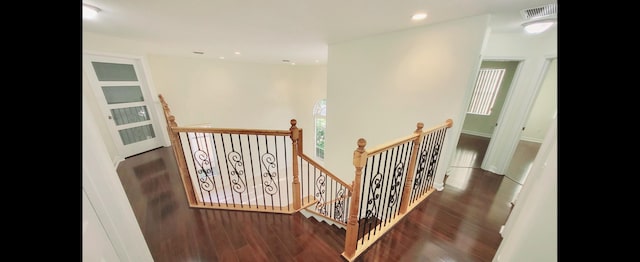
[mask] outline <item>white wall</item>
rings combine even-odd
[[[268,129],[289,129],[289,119],[298,117],[297,106],[304,106],[305,102],[298,102],[302,94],[298,89],[302,88],[306,90],[313,88],[318,89],[322,94],[324,80],[317,83],[310,83],[310,79],[322,79],[324,66],[301,66],[258,64],[231,62],[222,62],[218,60],[149,55],[148,59],[155,82],[157,91],[165,97],[180,126],[203,123],[211,123],[218,127],[257,128]],[[312,104],[307,111],[299,114],[312,115]]]
[[[549,130],[532,166],[530,174],[519,195],[511,214],[508,219],[502,232],[503,238],[494,258],[493,262],[508,261],[536,262],[541,261],[550,262],[557,261],[557,150],[557,122],[553,121]]]
[[[179,125],[187,125],[207,123],[217,127],[288,130],[291,118],[298,120],[297,126],[304,129],[304,149],[308,155],[313,156],[313,107],[316,101],[326,96],[326,66],[301,66],[258,64],[230,62],[222,62],[216,60],[150,55],[148,59],[158,92],[164,96]]]
[[[152,257],[115,169],[110,160],[104,144],[99,142],[100,136],[96,122],[89,110],[87,101],[83,97],[83,109],[82,162],[82,178],[83,202],[83,251],[90,252],[82,255],[86,261],[113,261],[114,253],[118,255],[118,261],[153,261]]]
[[[82,76],[82,87],[83,99],[86,99],[88,105],[85,113],[89,114],[95,119],[102,119],[104,118],[99,107],[98,101],[90,85],[87,74],[83,69]],[[95,121],[98,128],[100,140],[104,142],[107,153],[110,157],[111,161],[115,163],[118,157],[118,150],[114,141],[109,133],[107,123],[104,121]]]
[[[101,261],[120,261],[115,249],[111,243],[108,236],[97,215],[86,195],[86,193],[83,189],[82,200],[82,261],[86,262]]]
[[[554,26],[550,31],[538,35],[512,34],[491,34],[483,54],[483,59],[498,59],[519,60],[523,61],[510,89],[495,130],[481,166],[485,170],[498,174],[504,174],[512,157],[526,122],[529,111],[533,103],[545,73],[544,69],[547,60],[557,56],[557,30]]]
[[[549,64],[548,69],[538,95],[529,116],[525,129],[522,133],[521,139],[524,140],[536,142],[542,142],[543,139],[552,122],[553,117],[556,113],[557,105],[557,59],[555,59]]]
[[[436,182],[441,181],[448,164],[447,158],[455,147],[462,125],[463,116],[468,103],[470,89],[480,64],[480,54],[487,30],[488,16],[478,16],[449,22],[367,37],[356,40],[329,45],[327,96],[327,120],[325,158],[326,167],[333,171],[341,178],[350,183],[354,177],[354,168],[352,162],[352,155],[357,146],[358,137],[368,140],[367,149],[410,134],[415,130],[417,122],[423,122],[426,129],[442,123],[449,118],[453,119],[454,125],[449,131],[438,171],[440,178],[436,177]]]
[[[212,59],[158,55],[147,53],[146,48],[152,44],[124,39],[104,36],[86,32],[83,36],[83,49],[96,52],[142,56],[146,59],[154,93],[162,94],[167,101],[179,125],[185,125],[209,123],[216,127],[274,129],[286,130],[290,127],[289,121],[293,118],[298,119],[298,127],[305,130],[305,152],[313,157],[313,106],[316,101],[326,96],[326,65],[310,66],[229,62]],[[89,109],[96,119],[102,119],[99,108],[95,102],[88,81],[83,80],[83,94],[89,102]],[[113,159],[116,148],[108,133],[100,132]],[[103,125],[106,129],[106,123],[97,123]]]

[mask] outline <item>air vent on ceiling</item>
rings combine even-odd
[[[533,8],[524,9],[520,11],[520,12],[522,16],[525,20],[531,20],[549,17],[556,16],[557,14],[557,5],[558,4],[554,3],[553,4],[549,4]]]

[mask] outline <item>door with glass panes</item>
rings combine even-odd
[[[85,70],[103,113],[111,134],[120,154],[124,158],[163,146],[162,135],[159,128],[160,127],[147,84],[140,60],[135,59],[84,54],[83,59]]]

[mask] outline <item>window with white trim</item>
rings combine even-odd
[[[500,88],[506,69],[482,68],[479,72],[477,80],[474,89],[471,101],[467,113],[481,115],[490,115]]]
[[[314,112],[315,138],[315,156],[323,160],[324,160],[324,149],[325,139],[326,117],[326,99],[321,99],[315,104],[313,112]]]

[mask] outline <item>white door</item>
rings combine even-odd
[[[83,64],[94,92],[98,100],[111,134],[120,154],[125,158],[134,155],[162,146],[162,135],[157,117],[149,91],[142,65],[138,59],[83,54]]]

